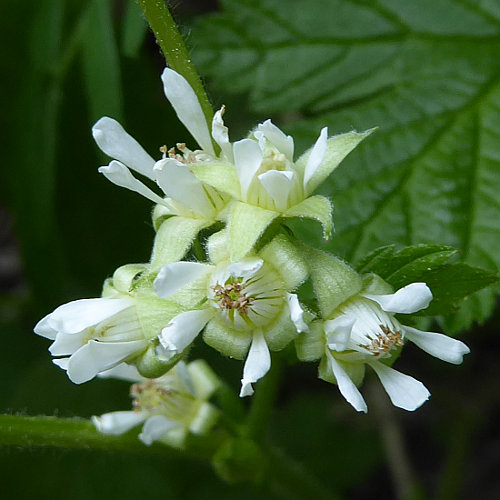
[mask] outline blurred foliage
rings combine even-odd
[[[459,247],[464,261],[496,272],[500,263],[499,227],[500,221],[500,4],[495,0],[375,0],[288,0],[225,0],[220,13],[201,14],[216,7],[210,2],[181,2],[175,11],[203,76],[207,77],[214,103],[228,105],[227,121],[234,141],[268,113],[296,137],[299,150],[313,143],[322,125],[329,125],[331,133],[380,126],[380,130],[347,159],[321,191],[334,199],[336,234],[328,248],[355,261],[379,245],[433,243]],[[161,145],[190,140],[164,98],[159,76],[164,63],[134,0],[35,0],[0,2],[2,80],[4,101],[0,121],[5,145],[0,171],[0,191],[15,228],[1,227],[11,245],[17,242],[24,267],[15,287],[0,287],[0,339],[2,358],[0,397],[3,412],[84,417],[129,407],[126,383],[104,379],[80,386],[70,384],[64,373],[50,363],[46,342],[32,334],[33,323],[53,307],[76,298],[98,296],[102,282],[121,263],[148,261],[153,235],[148,201],[110,184],[96,172],[107,161],[92,142],[90,127],[101,114],[118,118],[153,156]],[[443,499],[469,498],[481,490],[482,498],[498,498],[498,435],[494,421],[499,411],[497,345],[493,330],[498,317],[474,336],[465,337],[473,352],[461,368],[446,366],[410,348],[397,365],[404,371],[422,375],[434,398],[414,415],[390,409],[415,464],[415,484]],[[230,486],[218,479],[207,465],[187,460],[90,451],[26,450],[7,448],[0,451],[0,497],[9,498],[129,498],[273,498],[283,496],[278,490],[269,495],[258,485]],[[315,367],[301,366],[288,370],[268,432],[274,443],[310,468],[339,495],[354,499],[395,497],[396,479],[384,460],[390,447],[380,432],[388,422],[375,411],[359,417],[346,405],[335,388],[316,380]],[[448,330],[459,330],[491,315],[495,295],[488,291],[471,296],[462,312],[445,319]],[[242,365],[198,345],[192,354],[203,356],[236,388]],[[301,223],[302,234],[319,242],[321,229]]]

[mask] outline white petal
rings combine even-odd
[[[70,358],[68,357],[69,358],[64,358],[54,359],[52,360],[53,364],[54,364],[64,370],[67,371]]]
[[[169,208],[168,202],[155,193],[144,184],[133,176],[128,168],[120,162],[114,160],[107,166],[102,166],[97,170],[101,173],[109,180],[116,185],[117,185],[138,193],[155,203],[167,206]]]
[[[141,432],[138,437],[145,444],[149,446],[155,441],[157,441],[163,437],[168,431],[180,425],[179,423],[171,421],[167,417],[160,415],[155,415],[157,416],[150,417],[145,423]]]
[[[337,384],[341,393],[348,402],[359,412],[367,412],[367,406],[362,395],[340,364],[327,349],[326,352],[327,358],[331,369],[337,381]]]
[[[212,123],[212,136],[216,142],[220,147],[223,154],[229,162],[233,163],[233,154],[231,145],[229,141],[228,132],[228,128],[224,124],[223,117],[222,119],[224,107],[215,113]]]
[[[137,369],[134,365],[130,365],[125,363],[122,363],[108,370],[103,371],[98,374],[98,378],[113,378],[122,380],[134,383],[143,381],[145,379],[139,373]]]
[[[251,183],[261,164],[263,158],[261,149],[256,141],[249,139],[243,139],[233,144],[234,161],[238,174],[240,182],[242,200],[246,200],[247,193]]]
[[[394,294],[382,295],[364,295],[365,297],[378,303],[384,311],[392,313],[399,313],[410,314],[423,309],[427,308],[433,298],[432,293],[425,283],[412,283],[395,292]]]
[[[97,324],[104,320],[133,305],[133,300],[126,298],[121,299],[105,298],[95,298],[91,299],[80,299],[60,306],[53,311],[48,317],[48,321],[51,327],[58,332],[73,333],[78,333],[89,327]]]
[[[186,285],[208,273],[212,268],[212,266],[206,264],[195,262],[188,262],[182,261],[168,264],[161,268],[153,284],[155,290],[159,298],[167,298]]]
[[[208,199],[202,184],[186,165],[174,159],[167,158],[157,162],[154,167],[154,170],[157,182],[166,195],[178,202],[192,209],[202,215],[208,218],[213,215],[213,207]]]
[[[430,393],[424,385],[414,378],[397,371],[379,362],[370,362],[369,365],[373,368],[394,405],[401,408],[409,411],[413,411],[419,407],[430,397]]]
[[[214,313],[212,310],[203,309],[201,310],[195,310],[182,313],[173,318],[169,324],[162,330],[159,336],[159,340],[161,344],[172,356],[182,352],[190,345],[212,317]]]
[[[153,168],[155,161],[142,147],[133,137],[129,135],[117,121],[108,117],[103,117],[93,126],[92,131],[93,136],[97,144],[102,151],[110,157],[118,160],[137,172],[153,180]]]
[[[241,385],[240,397],[243,397],[252,395],[254,391],[251,384],[254,383],[260,379],[269,371],[271,364],[271,359],[269,350],[263,334],[261,330],[257,330],[254,334],[248,355],[245,362],[243,373],[243,377],[241,381],[242,387]]]
[[[43,318],[38,322],[34,328],[34,332],[39,335],[46,338],[53,340],[56,338],[58,331],[51,326],[50,321],[50,314]]]
[[[327,146],[328,132],[328,128],[324,127],[321,132],[312,150],[306,165],[304,175],[303,185],[306,190],[307,184],[312,177],[323,161],[326,152]]]
[[[143,422],[147,418],[147,414],[143,412],[125,411],[119,411],[115,412],[107,413],[100,416],[92,416],[91,420],[99,432],[110,435],[120,435],[124,433]]]
[[[309,332],[309,327],[305,322],[303,318],[304,312],[299,302],[297,295],[293,294],[287,293],[287,299],[290,312],[290,317],[296,328],[299,333],[305,332]]]
[[[354,317],[346,315],[342,315],[332,320],[324,321],[324,329],[327,336],[327,344],[330,349],[340,352],[345,350],[348,342],[350,339],[353,326],[357,319]]]
[[[458,340],[442,334],[433,332],[426,332],[413,328],[405,326],[405,336],[412,342],[426,352],[433,356],[450,363],[457,364],[461,364],[463,360],[463,356],[469,353],[470,349],[462,342]]]
[[[255,257],[251,257],[238,262],[232,264],[227,267],[226,270],[229,275],[235,277],[249,277],[254,275],[259,271],[262,266],[264,262],[262,259]]]
[[[185,78],[170,68],[165,68],[161,76],[164,86],[164,91],[167,98],[170,102],[180,120],[205,152],[214,155],[214,151],[205,117],[197,96]]]
[[[278,211],[285,211],[288,207],[288,197],[294,182],[294,172],[288,171],[281,171],[271,170],[257,176],[261,183],[273,200]]]
[[[294,142],[292,137],[284,133],[268,119],[263,123],[258,125],[257,130],[263,133],[266,138],[270,142],[282,153],[291,161],[293,161],[294,147]]]
[[[84,345],[85,343],[86,332],[82,332],[74,334],[68,334],[64,332],[59,332],[54,341],[49,348],[49,352],[54,356],[67,355],[71,355]]]
[[[140,340],[125,342],[99,342],[95,340],[90,340],[87,344],[82,347],[71,356],[68,365],[67,372],[70,379],[77,384],[83,383],[93,378],[100,372],[107,370],[120,363],[130,356],[137,354],[146,348],[148,344],[146,340]]]

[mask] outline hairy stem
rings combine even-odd
[[[193,64],[185,44],[174,20],[164,0],[137,0],[144,13],[147,20],[170,67],[184,77],[192,87],[197,96],[203,110],[209,129],[211,126],[213,115],[213,110],[200,78]]]

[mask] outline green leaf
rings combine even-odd
[[[295,137],[299,151],[311,147],[323,126],[328,126],[331,134],[378,126],[380,130],[348,156],[336,172],[325,181],[319,192],[332,198],[336,208],[334,249],[349,260],[355,261],[372,249],[391,243],[407,245],[422,243],[445,244],[460,249],[466,263],[497,271],[500,265],[500,10],[495,2],[474,2],[459,0],[430,0],[361,2],[357,0],[311,0],[305,9],[302,0],[283,2],[277,0],[225,0],[223,13],[206,16],[197,33],[195,59],[217,88],[224,92],[248,93],[251,110],[265,115],[282,113],[288,119],[292,114],[300,119],[285,128]],[[469,316],[476,319],[490,313],[494,302],[491,290],[479,299],[486,308],[470,305]]]
[[[95,121],[104,115],[113,117],[118,120],[123,119],[123,95],[121,81],[119,56],[111,14],[111,3],[104,0],[92,0],[88,10],[87,21],[84,34],[85,38],[82,48],[84,78],[87,89],[87,94],[89,102],[91,120]]]
[[[419,245],[398,249],[395,244],[375,250],[359,263],[358,270],[363,273],[375,273],[397,289],[414,282],[425,282],[430,288],[434,297],[429,307],[420,313],[428,316],[452,313],[458,308],[460,301],[477,291],[497,282],[500,278],[495,274],[480,268],[471,266],[462,262],[455,262],[458,254],[456,250],[440,245]]]

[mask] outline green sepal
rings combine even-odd
[[[187,252],[193,241],[201,230],[211,225],[215,221],[204,219],[197,219],[175,216],[167,219],[162,223],[156,235],[151,260],[151,269],[156,272],[163,266],[169,263],[181,260]]]
[[[154,295],[142,295],[140,294],[135,296],[135,305],[137,314],[142,330],[143,334],[146,339],[153,339],[159,335],[164,327],[176,316],[186,310],[178,304],[168,299],[161,299]]]
[[[201,359],[198,359],[189,363],[186,368],[194,385],[196,397],[200,399],[207,400],[218,390],[221,385],[221,381],[217,375],[213,371],[210,367],[207,362]]]
[[[163,435],[159,441],[164,444],[176,449],[183,451],[188,447],[187,443],[189,436],[189,429],[183,426],[178,426],[171,429]]]
[[[362,289],[361,293],[364,294],[381,295],[394,293],[392,286],[376,274],[370,273],[362,276]]]
[[[208,257],[210,262],[217,263],[225,261],[229,261],[230,257],[228,242],[228,232],[226,228],[213,234],[207,239],[206,250]]]
[[[287,306],[284,306],[278,318],[273,323],[262,328],[265,339],[268,346],[271,351],[280,351],[290,344],[299,334],[294,324],[290,318],[290,314]]]
[[[167,360],[158,356],[157,352],[158,342],[153,340],[145,352],[134,361],[137,369],[142,376],[148,378],[157,378],[163,375],[175,366],[187,353],[188,349],[178,354]]]
[[[131,292],[134,287],[139,276],[148,268],[148,264],[128,264],[118,268],[114,273],[112,279],[113,284],[114,288],[120,292],[127,293]]]
[[[319,360],[324,354],[326,336],[323,329],[323,321],[314,321],[309,325],[310,331],[300,334],[295,340],[295,345],[297,356],[300,361],[309,362]]]
[[[336,359],[342,367],[346,373],[356,386],[359,386],[362,382],[364,378],[366,366],[365,363],[359,362],[346,362],[336,357]],[[327,382],[337,385],[337,381],[335,375],[334,375],[326,356],[323,356],[318,367],[318,377]]]
[[[292,291],[303,283],[306,279],[308,275],[308,268],[306,263],[302,257],[300,250],[284,235],[278,235],[259,252],[259,256],[269,263],[275,268],[277,273],[281,276],[287,290]]]
[[[203,335],[203,339],[207,345],[215,349],[224,355],[241,360],[245,359],[252,340],[252,335],[250,331],[236,330],[231,328],[221,319],[216,317],[209,321],[204,330]]]
[[[171,217],[175,216],[171,211],[171,210],[164,205],[160,204],[156,204],[152,212],[152,219],[154,230],[157,231],[161,226],[163,222]]]
[[[307,198],[300,203],[287,210],[283,215],[283,217],[289,217],[310,218],[319,222],[322,226],[324,239],[328,240],[331,238],[333,231],[333,224],[332,219],[333,207],[329,199],[320,195],[316,195]]]
[[[378,128],[376,127],[360,133],[353,131],[330,137],[327,141],[327,148],[322,162],[305,187],[306,193],[312,193],[335,169],[342,161],[358,144],[375,131]],[[307,163],[313,147],[310,147],[296,162],[296,168],[301,172],[303,177]]]
[[[110,298],[120,294],[119,293],[115,288],[113,284],[113,280],[112,278],[108,278],[104,281],[102,290],[101,295],[102,298]]]
[[[233,164],[225,163],[208,163],[206,164],[190,165],[190,169],[200,181],[216,189],[221,192],[225,193],[236,199],[240,198],[240,183],[236,169]]]
[[[238,261],[247,255],[262,234],[269,225],[278,215],[278,213],[255,206],[240,202],[233,202],[230,212],[228,228],[230,255],[232,261]]]
[[[362,285],[362,280],[360,275],[355,271],[345,262],[331,254],[302,245],[303,257],[308,263],[311,279],[320,310],[324,319],[328,319],[335,309],[342,303],[354,295],[360,292]]]
[[[267,467],[267,463],[264,455],[254,441],[247,438],[236,437],[226,440],[216,452],[213,458],[213,466],[217,474],[226,481],[234,484],[249,481],[257,482],[263,478]]]

